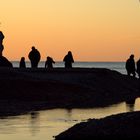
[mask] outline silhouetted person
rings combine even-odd
[[[4,47],[2,43],[3,43],[4,36],[1,30],[0,33],[0,56],[2,56],[2,52],[4,48]]]
[[[21,57],[20,63],[19,67],[22,68],[26,68],[25,59],[25,57]]]
[[[32,49],[29,54],[28,57],[30,59],[31,63],[31,67],[33,68],[37,68],[39,62],[41,57],[40,53],[33,45]]]
[[[53,63],[55,63],[55,62],[52,58],[48,56],[46,61],[45,64],[45,68],[53,68]]]
[[[133,54],[128,58],[130,59],[127,59],[125,67],[126,67],[127,72],[128,76],[132,76],[130,75],[132,74],[134,78],[136,74],[135,71],[136,71],[135,67],[135,63],[134,56]]]
[[[140,80],[140,59],[139,59],[136,64],[137,66],[137,72]]]
[[[74,61],[73,56],[71,51],[70,50],[66,56],[65,56],[63,60],[65,63],[65,68],[72,68],[72,63],[74,63]]]

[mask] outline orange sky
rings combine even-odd
[[[0,0],[0,30],[2,30],[5,36],[4,43],[5,48],[4,55],[10,60],[20,60],[20,56],[25,56],[26,60],[28,60],[28,54],[30,50],[31,46],[35,46],[40,52],[42,56],[41,60],[45,60],[47,55],[51,56],[57,61],[62,60],[67,51],[72,50],[75,60],[80,61],[125,61],[130,54],[134,52],[136,61],[140,56],[140,4],[138,0]]]

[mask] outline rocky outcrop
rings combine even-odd
[[[14,106],[14,103],[27,102],[35,102],[36,106],[34,109],[49,108],[79,108],[100,107],[107,106],[113,104],[125,101],[129,102],[133,99],[137,98],[140,94],[139,89],[139,80],[135,78],[126,76],[114,71],[108,69],[90,68],[92,69],[84,68],[80,68],[66,69],[62,68],[46,69],[42,68],[34,69],[27,68],[23,69],[15,68],[0,68],[0,99],[5,101],[7,100],[11,102],[13,101],[12,106]],[[0,111],[12,111],[12,109],[9,109],[9,105],[5,106],[1,105]],[[40,102],[43,102],[43,105],[40,105]],[[17,107],[15,103],[15,111]]]
[[[5,57],[4,56],[0,56],[0,67],[12,67],[12,63]]]
[[[140,112],[133,112],[129,113],[125,113],[116,115],[114,115],[101,119],[91,119],[87,121],[89,122],[83,122],[79,124],[77,124],[71,128],[55,137],[55,140],[90,140],[109,139],[128,139],[140,138],[140,132],[139,134],[140,126]]]
[[[10,62],[9,61],[6,57],[3,56],[4,45],[3,44],[3,40],[5,37],[2,31],[0,31],[0,68],[3,67],[12,67],[12,63]]]

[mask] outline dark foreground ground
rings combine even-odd
[[[118,72],[107,69],[95,68],[76,68],[67,70],[62,68],[57,68],[50,70],[40,68],[38,69],[1,68],[0,71],[0,116],[18,115],[27,113],[31,111],[35,111],[44,109],[57,108],[80,108],[101,107],[106,106],[124,101],[130,101],[140,96],[140,82],[138,79],[130,77],[123,75]],[[82,123],[72,128],[68,131],[56,137],[56,140],[91,140],[94,138],[98,138],[106,136],[109,137],[112,135],[116,137],[117,136],[132,136],[128,134],[132,134],[134,136],[139,135],[140,131],[140,112],[133,113],[129,113],[112,116],[99,120],[90,120],[86,123]]]
[[[9,68],[11,69],[5,68],[1,68],[0,71],[0,115],[5,115],[22,113],[27,112],[31,110],[36,110],[52,108],[79,108],[100,107],[105,106],[128,100],[139,97],[140,93],[139,86],[139,80],[134,78],[123,75],[117,72],[106,69],[92,68],[93,69],[85,68],[76,68],[67,70],[62,68],[57,68],[50,70],[45,69],[41,68],[37,69],[27,69]]]
[[[77,124],[73,127],[57,136],[55,140],[96,140],[105,139],[110,140],[132,139],[140,139],[140,112],[133,112],[129,113],[125,113],[116,115],[114,115],[101,119],[91,119],[87,121],[89,122],[83,122],[79,124]]]

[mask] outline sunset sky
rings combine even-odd
[[[5,48],[3,54],[5,56],[10,60],[20,60],[21,56],[24,56],[28,61],[28,54],[32,46],[35,46],[40,52],[42,56],[40,60],[45,60],[48,55],[53,57],[57,61],[61,61],[68,50],[72,50],[75,61],[124,61],[128,58],[131,53],[135,54],[135,59],[140,58],[140,4],[139,0],[0,0],[0,30],[5,34],[4,45]]]

